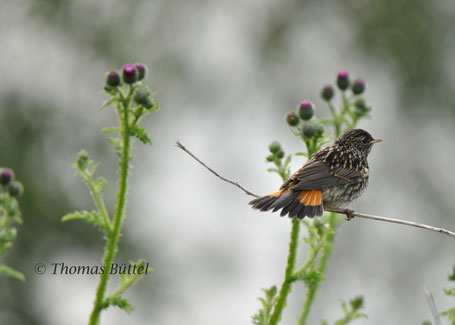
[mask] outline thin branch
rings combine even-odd
[[[329,208],[325,208],[325,211],[333,212],[346,215],[348,220],[354,217],[358,217],[368,219],[376,220],[393,223],[416,227],[436,232],[447,235],[451,237],[455,238],[455,233],[442,228],[427,225],[404,220],[385,217],[366,214],[360,213],[347,209]]]
[[[435,325],[441,325],[441,322],[439,313],[437,310],[437,308],[432,294],[428,289],[426,286],[424,286],[425,294],[431,311],[434,319]]]
[[[329,208],[325,208],[324,207],[325,211],[338,213],[341,214],[345,214],[348,220],[354,217],[358,217],[362,218],[375,220],[399,224],[416,227],[427,230],[433,231],[455,238],[455,232],[450,231],[445,229],[428,225],[404,220],[372,215],[360,213],[347,209]],[[197,157],[187,149],[178,141],[176,141],[176,146],[183,150],[202,165],[216,176],[221,179],[238,187],[248,195],[253,196],[257,198],[260,196],[246,189],[241,185],[237,182],[228,179],[223,177],[209,167]]]
[[[261,197],[260,196],[246,189],[237,182],[233,181],[221,176],[219,174],[209,167],[196,156],[187,149],[177,140],[176,142],[176,146],[184,151],[197,161],[216,176],[222,180],[231,184],[238,187],[248,195],[253,196],[257,198]]]

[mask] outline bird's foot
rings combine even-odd
[[[350,221],[353,217],[354,219],[354,210],[349,209],[345,209],[344,214],[345,212],[346,217],[345,220]]]

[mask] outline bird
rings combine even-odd
[[[281,209],[280,216],[287,216],[294,218],[302,219],[306,216],[310,218],[323,215],[324,208],[337,208],[358,198],[367,187],[369,175],[369,169],[367,158],[374,144],[382,141],[382,139],[375,139],[366,131],[362,129],[352,129],[339,136],[332,145],[323,148],[315,152],[306,163],[285,181],[277,192],[255,199],[249,202],[252,207],[261,211],[273,210],[275,212]]]

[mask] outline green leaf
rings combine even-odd
[[[130,135],[135,137],[139,139],[142,143],[146,144],[151,143],[151,141],[146,132],[145,128],[140,127],[136,125],[134,126],[133,126],[129,129],[130,133]]]
[[[450,281],[455,281],[455,267],[454,267],[452,272],[453,273],[449,274],[448,279]]]
[[[23,282],[25,281],[25,279],[24,275],[20,272],[10,267],[3,264],[0,264],[0,275],[4,275],[7,276],[12,277]]]
[[[268,325],[270,318],[272,310],[276,302],[276,298],[275,297],[277,293],[277,289],[276,286],[272,286],[271,288],[267,289],[261,289],[264,291],[265,295],[265,299],[263,298],[258,298],[261,302],[263,308],[260,309],[259,312],[252,317],[253,324],[260,325]]]
[[[102,218],[101,218],[97,212],[93,211],[92,212],[86,211],[76,211],[71,213],[67,214],[62,217],[62,221],[65,222],[70,220],[81,219],[85,220],[93,224],[98,226],[107,231],[109,230],[109,229],[108,225],[105,225]]]
[[[122,144],[121,139],[117,138],[113,138],[111,136],[108,140],[113,146],[115,150],[120,151],[121,151],[122,147]]]
[[[110,306],[115,306],[120,308],[126,311],[126,312],[130,312],[134,309],[127,299],[123,298],[119,296],[114,296],[106,299],[103,304],[103,309],[105,309],[109,307]]]
[[[364,301],[362,296],[358,296],[351,300],[350,301],[348,305],[346,302],[342,301],[342,308],[344,312],[345,316],[341,319],[335,322],[335,325],[343,325],[347,324],[356,319],[361,318],[367,318],[367,315],[358,311],[363,308],[364,308]]]
[[[448,310],[441,313],[441,315],[446,316],[450,319],[450,320],[455,321],[455,307],[453,308],[452,308]]]
[[[112,98],[111,98],[105,101],[104,102],[99,108],[99,110],[101,110],[106,107],[110,105],[118,99],[114,97]]]
[[[117,127],[110,127],[106,128],[103,128],[102,131],[104,133],[119,132],[121,132],[121,129]]]
[[[291,156],[291,154],[287,156],[284,163],[284,168],[286,168],[289,164],[291,161],[292,154]]]
[[[154,111],[156,111],[160,106],[160,102],[158,102],[149,110]]]
[[[100,194],[103,190],[107,184],[107,183],[106,179],[102,177],[98,177],[94,182],[95,188],[97,193]]]

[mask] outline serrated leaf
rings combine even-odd
[[[130,312],[134,309],[127,299],[117,296],[113,296],[115,297],[110,297],[106,299],[103,305],[104,308],[107,308],[109,306],[115,306],[120,308],[126,311],[126,312]]]
[[[99,214],[93,211],[92,212],[86,211],[77,211],[67,214],[62,217],[62,222],[65,222],[70,220],[81,219],[85,220],[93,224],[98,226],[107,231],[109,229],[107,225],[105,225],[102,219],[99,215]]]
[[[277,289],[276,286],[272,286],[271,288],[267,289],[262,289],[262,290],[265,294],[265,299],[261,297],[258,299],[261,301],[262,307],[252,318],[253,324],[260,325],[267,325],[274,305],[275,305],[276,301],[275,297],[277,293]]]
[[[156,111],[160,106],[160,102],[158,102],[149,110],[154,111]]]
[[[113,146],[115,150],[120,151],[122,148],[122,143],[120,139],[116,138],[114,138],[110,137],[108,140]]]
[[[291,159],[292,155],[288,155],[285,160],[284,165],[285,168],[288,166],[291,161]]]
[[[95,181],[94,183],[96,187],[97,193],[101,193],[107,184],[107,183],[106,179],[102,177],[98,177]]]
[[[12,277],[23,282],[25,281],[25,279],[24,275],[20,272],[6,265],[2,264],[0,264],[0,275],[4,275],[7,276]]]
[[[106,107],[110,105],[117,100],[115,99],[117,98],[111,98],[109,99],[104,101],[104,102],[99,108],[99,110],[101,110]]]
[[[151,143],[151,141],[146,132],[145,128],[140,127],[136,125],[129,129],[130,131],[130,135],[135,137],[139,139],[142,143],[146,144]]]

